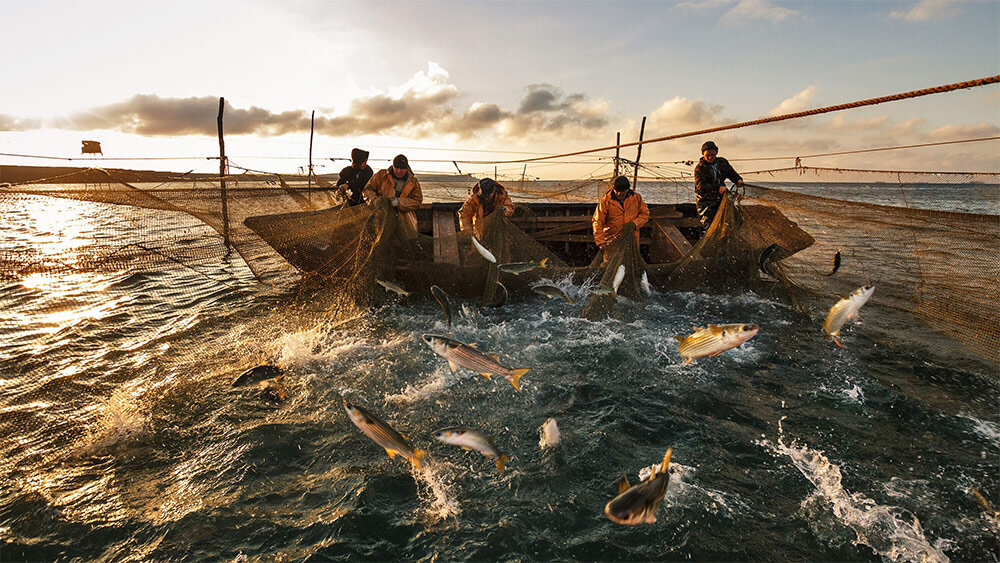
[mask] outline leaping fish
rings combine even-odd
[[[684,365],[688,365],[695,359],[710,356],[716,356],[725,351],[739,346],[757,334],[759,327],[753,324],[733,324],[719,325],[709,324],[707,328],[694,327],[694,332],[686,337],[674,336],[679,343],[679,353],[685,360]]]
[[[625,266],[623,264],[618,267],[612,284],[612,288],[616,296],[617,296],[619,288],[625,276],[626,270]]]
[[[462,427],[454,427],[437,431],[433,434],[435,438],[444,443],[459,446],[466,450],[476,450],[488,458],[496,460],[496,466],[500,475],[503,474],[505,464],[510,458],[498,450],[493,441],[471,429]]]
[[[648,279],[648,273],[644,270],[642,274],[640,282],[641,288],[645,294],[645,295],[650,296],[654,293]]]
[[[615,523],[626,525],[633,525],[656,522],[656,513],[660,508],[669,483],[669,474],[668,470],[672,449],[668,449],[660,466],[653,471],[648,479],[634,486],[630,486],[627,477],[623,477],[619,484],[619,494],[605,505],[604,514]]]
[[[554,447],[561,443],[561,434],[557,422],[555,418],[549,417],[546,420],[539,429],[540,435],[539,445],[541,448]]]
[[[824,276],[832,276],[838,271],[841,264],[842,256],[841,258],[841,253],[838,249],[834,257],[832,270]]]
[[[416,469],[421,469],[421,460],[425,454],[424,450],[414,449],[408,444],[405,437],[396,431],[378,417],[364,409],[348,402],[345,397],[344,407],[352,422],[367,436],[385,449],[390,458],[394,458],[398,454],[404,456],[413,464]]]
[[[250,369],[244,372],[232,382],[232,387],[257,386],[261,391],[262,397],[269,400],[282,401],[286,398],[286,391],[283,384],[284,372],[280,367],[269,365],[261,365]]]
[[[849,320],[857,320],[859,316],[859,310],[871,297],[875,289],[874,285],[866,285],[856,290],[836,303],[830,310],[824,322],[823,327],[828,337],[832,339],[839,347],[845,348],[839,339],[841,327]]]
[[[482,245],[478,241],[475,236],[471,237],[473,245],[482,257],[488,261],[495,264],[497,261],[494,255]]]
[[[542,285],[535,286],[531,289],[536,293],[546,296],[550,299],[555,298],[561,298],[571,305],[575,302],[567,296],[561,289],[553,285],[544,284]]]
[[[450,327],[451,319],[451,310],[449,297],[446,292],[436,285],[432,285],[430,290],[435,299],[439,304],[443,311],[446,317],[446,323],[448,327]]]
[[[384,288],[388,291],[390,291],[404,297],[411,295],[411,293],[400,286],[390,281],[375,279],[376,283]]]
[[[518,262],[501,264],[497,267],[501,272],[510,273],[516,275],[536,269],[542,269],[547,268],[548,256],[540,261]]]
[[[500,364],[497,357],[484,354],[472,346],[444,336],[431,334],[423,334],[422,338],[434,352],[447,360],[453,373],[460,367],[479,373],[488,379],[493,375],[502,375],[520,392],[519,379],[531,368],[520,368],[516,369],[508,368]]]

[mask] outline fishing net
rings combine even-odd
[[[432,196],[419,217],[419,236],[408,235],[387,200],[347,208],[327,181],[250,173],[220,177],[90,169],[6,185],[0,193],[2,211],[33,217],[32,232],[6,235],[0,254],[0,277],[8,288],[0,297],[4,311],[20,310],[19,316],[4,313],[0,329],[29,349],[45,327],[26,325],[24,311],[36,308],[41,320],[51,307],[14,287],[73,285],[93,274],[118,278],[177,270],[218,284],[263,286],[297,294],[314,312],[356,312],[389,296],[380,282],[391,282],[410,292],[427,294],[434,284],[453,295],[485,305],[500,305],[506,297],[524,298],[541,281],[569,277],[576,283],[611,287],[620,265],[626,270],[617,292],[623,298],[643,300],[642,277],[659,290],[740,293],[749,291],[791,302],[803,312],[820,318],[837,299],[864,284],[876,284],[879,304],[913,315],[915,327],[887,321],[870,323],[890,341],[905,339],[901,329],[922,331],[945,354],[960,353],[997,363],[1000,323],[994,312],[998,297],[998,199],[997,174],[930,174],[798,167],[745,173],[746,188],[728,193],[715,220],[705,232],[690,223],[692,193],[687,186],[687,203],[658,205],[679,182],[641,183],[639,189],[654,210],[637,243],[630,224],[603,254],[592,244],[590,218],[595,200],[609,188],[608,178],[566,183],[517,182],[507,186],[518,207],[512,218],[496,212],[483,219],[479,242],[495,259],[489,262],[473,245],[471,231],[458,231],[456,212],[469,186],[456,182],[424,183],[424,191]],[[57,228],[61,218],[72,219],[79,209],[72,201],[85,202],[91,229],[68,237]],[[600,319],[614,310],[616,295],[593,295],[580,314]],[[547,264],[518,274],[501,271],[506,262]],[[565,217],[542,216],[547,206],[566,205]],[[942,210],[942,197],[953,197],[957,210]],[[72,311],[85,311],[88,305],[81,293]],[[835,255],[844,265],[832,273]],[[54,247],[52,238],[68,238]]]

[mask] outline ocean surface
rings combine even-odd
[[[1000,508],[1000,381],[994,364],[929,356],[917,345],[874,338],[864,321],[844,327],[843,350],[822,337],[823,309],[802,313],[771,296],[659,292],[642,302],[621,298],[612,317],[597,322],[579,318],[590,284],[553,279],[577,304],[537,296],[487,310],[457,299],[451,328],[429,294],[401,298],[387,292],[379,306],[359,309],[319,292],[278,291],[257,284],[237,258],[191,268],[166,265],[158,272],[34,276],[0,283],[0,561],[397,560],[551,561],[726,560],[999,561],[1000,519],[978,500],[976,491]],[[129,222],[109,220],[107,205],[31,196],[5,199],[0,219],[0,257],[27,250],[59,257],[129,231]],[[671,483],[655,524],[619,526],[602,515],[623,474],[633,482],[672,447]],[[507,366],[530,367],[519,393],[502,378],[452,370],[420,340],[423,333],[447,334],[498,355]],[[692,325],[758,323],[761,332],[740,348],[684,366],[674,336],[690,334]],[[373,412],[427,452],[423,470],[388,455],[353,425],[342,407],[344,397]],[[502,477],[489,458],[433,440],[433,431],[458,424],[480,430],[511,458]],[[230,382],[245,369],[268,362],[285,368],[286,400],[278,402]],[[162,235],[208,236],[210,231],[184,215],[148,210],[145,221]],[[539,427],[549,417],[556,418],[564,440],[555,448],[540,447]],[[899,314],[879,306],[877,291],[861,317]]]

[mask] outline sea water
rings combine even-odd
[[[804,314],[771,296],[658,292],[642,302],[621,297],[608,320],[579,319],[591,282],[550,279],[578,304],[533,295],[493,310],[455,299],[451,327],[429,294],[402,298],[390,293],[373,309],[325,311],[296,294],[261,287],[235,258],[198,271],[182,268],[132,274],[82,274],[0,281],[0,560],[329,560],[884,560],[893,561],[998,560],[999,521],[978,502],[973,489],[1000,506],[1000,385],[991,366],[928,359],[917,346],[887,346],[870,337],[863,323],[846,325],[842,350],[822,337],[822,310]],[[0,217],[0,242],[8,252],[31,245],[56,253],[109,233],[99,204],[28,198]],[[671,484],[655,524],[627,527],[611,523],[602,513],[624,474],[634,483],[672,447]],[[518,393],[505,379],[450,369],[419,337],[428,331],[475,343],[510,367],[530,367]],[[674,339],[698,326],[739,322],[759,324],[760,334],[739,348],[684,366]],[[341,406],[345,397],[380,416],[428,455],[419,471],[399,457],[392,459],[352,424]],[[510,459],[502,477],[484,456],[437,442],[431,432],[459,424],[489,435]],[[230,387],[239,371],[266,362],[286,369],[287,400],[272,403],[255,389]],[[556,448],[539,449],[539,427],[549,416],[558,420],[563,442]],[[190,219],[162,212],[158,223],[162,229],[199,229]],[[880,314],[876,296],[864,311]]]

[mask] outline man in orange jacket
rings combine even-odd
[[[501,205],[504,209],[504,215],[509,217],[513,214],[515,207],[504,187],[490,178],[483,178],[474,186],[471,194],[459,211],[460,227],[463,231],[472,227],[476,236],[482,236],[481,225],[484,218],[489,215]]]
[[[395,157],[391,167],[380,171],[373,176],[363,191],[364,199],[370,204],[380,197],[388,198],[390,205],[397,208],[406,233],[407,238],[415,238],[417,234],[417,218],[415,212],[422,205],[422,192],[419,182],[410,168],[406,157],[401,154]]]
[[[642,197],[631,189],[628,179],[623,176],[618,176],[613,183],[613,189],[603,196],[600,200],[593,216],[593,227],[595,243],[603,251],[608,244],[618,237],[626,223],[631,222],[635,225],[636,244],[638,245],[639,235],[639,228],[645,225],[648,221],[650,212]]]

